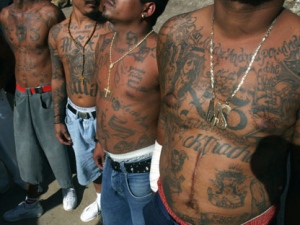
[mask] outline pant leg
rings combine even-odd
[[[55,136],[54,125],[53,103],[52,100],[51,92],[47,92],[47,93],[32,95],[30,99],[30,106],[31,114],[34,118],[32,121],[38,141],[42,148],[53,172],[55,177],[62,188],[69,188],[73,186],[71,169],[67,150],[68,151],[67,147],[59,142]]]
[[[124,180],[122,174],[112,170],[109,160],[106,157],[106,162],[104,168],[102,176],[102,186],[101,203],[103,222],[103,224],[108,225],[132,225],[130,210],[128,204],[125,199],[124,192]]]
[[[161,200],[158,193],[156,192],[154,196],[151,200],[143,209],[143,213],[145,220],[145,224],[148,225],[176,225],[177,223],[172,220],[165,209]]]
[[[145,223],[143,213],[143,209],[145,205],[151,201],[152,195],[152,191],[150,185],[149,172],[144,172],[146,173],[124,173],[125,180],[124,181],[124,188],[126,188],[126,198],[129,204],[133,225],[145,225]]]
[[[66,109],[66,116],[65,123],[67,127],[72,140],[73,145],[72,145],[75,155],[77,175],[78,182],[82,185],[87,185],[91,183],[97,179],[101,176],[101,171],[96,165],[93,159],[93,154],[95,146],[94,138],[96,131],[96,119],[92,118],[86,119],[79,118],[72,112],[68,109]]]
[[[14,116],[14,133],[16,149],[17,160],[20,171],[21,178],[26,182],[34,185],[42,183],[43,179],[43,174],[42,172],[44,160],[41,148],[36,137],[32,123],[32,119],[30,113],[29,98],[26,94],[16,91],[15,95]]]
[[[14,181],[20,185],[24,184],[20,176],[19,168],[17,163],[16,154],[14,135],[13,124],[13,112],[6,96],[5,90],[1,89],[0,92],[0,127],[3,129],[0,129],[0,146],[1,144],[0,153],[0,160],[1,158],[6,167],[13,176]]]
[[[9,188],[9,177],[5,166],[4,164],[0,159],[0,194],[2,194],[6,192]]]

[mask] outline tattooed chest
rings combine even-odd
[[[268,74],[261,76],[250,85],[240,88],[239,92],[234,96],[228,106],[231,108],[230,113],[227,113],[226,108],[218,107],[215,103],[214,113],[221,114],[228,124],[227,129],[236,130],[253,129],[253,130],[271,133],[282,133],[294,123],[296,119],[294,112],[298,110],[300,100],[299,89],[296,84],[295,80],[291,79],[279,80],[278,77],[273,77]],[[180,129],[191,128],[197,128],[204,127],[209,128],[208,123],[206,120],[209,107],[209,103],[213,96],[210,87],[202,87],[184,84],[178,87],[175,86],[165,95],[164,100],[168,110],[168,116],[176,118],[178,126],[183,127]],[[215,99],[222,105],[227,105],[217,99]],[[208,81],[202,81],[202,83],[208,83]]]
[[[47,28],[48,30],[46,22],[42,20],[41,16],[36,15],[38,16],[33,17],[29,15],[25,16],[26,15],[23,15],[19,16],[11,16],[7,19],[7,23],[4,25],[5,27],[6,34],[11,44],[15,45],[19,45],[25,43],[27,44],[40,45],[44,44],[47,33],[46,30]]]

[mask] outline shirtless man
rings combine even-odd
[[[21,177],[27,184],[27,196],[25,200],[14,209],[7,212],[3,215],[4,220],[9,221],[15,221],[27,218],[34,218],[42,215],[43,209],[39,201],[38,185],[42,183],[43,179],[42,169],[45,162],[44,157],[45,155],[57,180],[62,188],[63,196],[63,205],[65,210],[71,210],[75,208],[77,200],[75,191],[73,186],[70,166],[66,147],[55,138],[53,120],[53,107],[51,93],[51,77],[52,75],[50,53],[47,42],[48,34],[51,27],[64,19],[63,12],[47,0],[15,0],[12,4],[1,11],[0,20],[3,26],[8,40],[13,49],[16,62],[15,68],[16,86],[14,114],[14,130],[17,159],[20,171]]]
[[[141,225],[145,223],[142,213],[143,206],[150,201],[152,195],[149,180],[150,163],[156,137],[160,100],[156,54],[157,35],[152,29],[158,17],[164,10],[168,0],[129,0],[120,0],[118,1],[105,1],[103,14],[114,26],[115,32],[100,38],[96,49],[97,79],[99,88],[96,102],[97,110],[97,137],[99,141],[96,146],[94,155],[96,162],[101,168],[104,162],[104,149],[107,157],[103,173],[102,194],[101,198],[103,219],[104,225],[128,224]]]
[[[54,119],[56,136],[60,142],[66,145],[72,145],[75,153],[78,180],[81,185],[87,185],[93,182],[97,195],[96,201],[86,207],[80,217],[82,221],[86,222],[96,218],[100,214],[101,182],[101,171],[95,164],[93,158],[93,153],[95,146],[94,140],[96,132],[96,103],[97,83],[94,69],[95,65],[94,52],[97,41],[100,35],[113,31],[110,25],[102,18],[99,9],[99,1],[73,0],[73,10],[69,18],[65,20],[51,29],[49,37],[49,44],[51,51],[53,69],[52,86],[52,90],[54,106]]]
[[[300,95],[299,67],[300,63],[300,20],[298,16],[283,8],[284,0],[215,0],[214,4],[199,10],[174,17],[164,24],[159,34],[157,55],[161,90],[162,103],[159,129],[162,134],[157,140],[163,145],[160,162],[160,173],[159,190],[153,199],[144,209],[146,225],[176,224],[211,225],[268,224],[276,213],[279,199],[285,185],[287,155],[290,149],[292,170],[286,218],[288,224],[297,224],[299,220],[293,220],[290,205],[295,211],[299,204],[299,165],[300,123],[299,119]]]

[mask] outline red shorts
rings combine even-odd
[[[271,206],[270,208],[263,213],[242,224],[240,225],[268,225],[272,220],[275,216],[277,212],[277,207],[275,206]],[[160,180],[158,180],[158,192],[161,199],[166,209],[169,214],[175,221],[181,225],[191,225],[181,219],[172,211],[167,202],[164,193],[162,185]]]

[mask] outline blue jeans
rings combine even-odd
[[[14,119],[14,131],[16,148],[17,160],[19,166],[21,177],[25,182],[35,185],[42,183],[43,179],[43,174],[42,172],[46,162],[45,159],[45,155],[56,178],[62,188],[69,188],[73,186],[71,172],[68,155],[67,147],[60,143],[55,136],[54,127],[54,113],[51,92],[31,95],[32,94],[23,93],[16,90],[15,96]]]
[[[78,182],[82,185],[87,185],[95,180],[101,176],[101,171],[96,165],[93,159],[93,155],[95,144],[94,137],[96,133],[96,120],[92,116],[88,119],[84,119],[80,118],[72,112],[67,108],[66,111],[66,115],[65,122],[69,133],[72,139],[73,147],[75,155],[76,162],[76,166]]]
[[[180,225],[171,218],[162,202],[162,201],[157,191],[151,201],[144,207],[143,211],[145,222],[146,225]]]
[[[121,168],[122,172],[118,172],[113,170],[110,163],[110,161],[107,157],[106,160],[103,172],[102,185],[102,190],[101,203],[103,220],[103,224],[108,225],[144,225],[145,223],[143,216],[143,207],[150,201],[152,196],[152,192],[150,187],[149,172],[143,173],[127,173],[124,167],[124,162],[121,163]],[[139,162],[137,161],[130,161],[133,162]]]

